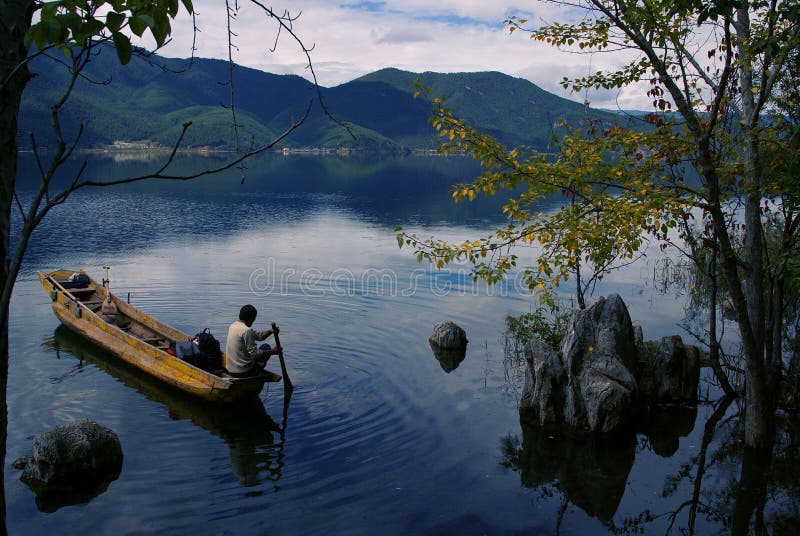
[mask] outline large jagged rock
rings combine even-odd
[[[118,436],[111,430],[87,419],[80,419],[40,434],[34,438],[32,456],[16,460],[14,466],[23,471],[20,478],[35,492],[40,509],[51,512],[64,505],[86,502],[106,489],[109,483],[118,478],[122,467],[123,453]]]
[[[520,411],[524,418],[540,424],[556,424],[562,422],[563,391],[565,380],[565,372],[559,357],[555,351],[541,339],[533,339],[524,346],[524,354],[528,365],[525,372],[525,381],[520,402]]]
[[[574,427],[585,427],[593,431],[612,432],[627,425],[634,415],[637,390],[637,383],[634,377],[617,358],[609,355],[603,356],[598,355],[595,359],[587,361],[580,375],[580,399],[573,398],[575,410],[571,412],[565,408],[565,417]],[[578,407],[577,401],[582,404],[582,408]]]
[[[642,360],[642,388],[644,397],[648,402],[657,404],[668,403],[696,403],[700,374],[700,352],[695,346],[685,346],[680,336],[676,335],[662,338],[651,356]]]
[[[631,370],[635,370],[638,364],[638,356],[634,340],[633,328],[626,306],[620,297],[616,294],[601,299],[587,309],[578,311],[573,315],[561,344],[560,356],[540,341],[532,341],[526,347],[530,376],[523,390],[524,413],[537,424],[563,423],[574,429],[602,432],[612,432],[625,425],[632,415],[638,387]]]
[[[520,417],[537,425],[563,424],[576,431],[612,432],[626,426],[636,414],[654,410],[659,404],[674,404],[691,405],[696,403],[702,355],[697,347],[684,345],[680,336],[664,337],[658,342],[644,342],[641,328],[634,329],[624,302],[617,294],[601,298],[588,309],[575,311],[557,352],[539,339],[530,340],[524,348],[528,364],[520,405]]]
[[[615,293],[606,298],[601,298],[588,309],[576,311],[567,327],[567,332],[561,343],[561,356],[567,370],[567,387],[565,391],[564,418],[566,423],[575,428],[586,428],[593,431],[610,432],[623,425],[631,414],[637,391],[637,383],[631,371],[636,369],[638,359],[631,320],[623,300]]]
[[[561,352],[565,363],[581,368],[586,356],[614,356],[629,370],[635,370],[638,360],[633,327],[626,305],[618,294],[612,294],[606,298],[602,297],[587,309],[575,311],[567,327],[567,331],[561,343]]]

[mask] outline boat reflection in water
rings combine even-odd
[[[256,398],[231,405],[215,405],[178,391],[131,366],[76,334],[61,324],[55,331],[53,336],[42,344],[53,349],[63,358],[62,352],[73,356],[81,362],[63,376],[76,375],[86,362],[111,375],[126,385],[140,392],[148,399],[166,406],[171,419],[187,419],[224,440],[230,451],[231,467],[242,486],[254,486],[270,480],[277,489],[284,463],[283,452],[289,397],[284,397],[283,420],[281,426],[268,415],[261,400]],[[59,382],[64,377],[53,380]]]

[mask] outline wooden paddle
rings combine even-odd
[[[280,361],[285,391],[293,391],[293,384],[289,378],[287,369],[285,363],[281,344],[280,343],[279,336],[278,332],[279,330],[276,324],[272,322],[272,328],[276,346],[280,350],[278,354]]]

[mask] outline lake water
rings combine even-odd
[[[730,494],[739,476],[737,405],[728,406],[710,444],[704,440],[704,424],[715,408],[711,403],[669,414],[629,441],[606,446],[558,440],[541,431],[521,428],[518,415],[519,373],[503,357],[504,316],[531,311],[535,300],[512,282],[492,288],[473,284],[461,267],[437,273],[397,246],[394,229],[398,224],[427,237],[474,238],[497,225],[501,199],[455,206],[448,194],[448,184],[474,176],[475,165],[462,158],[412,158],[375,162],[350,158],[270,156],[251,162],[244,185],[235,172],[190,183],[151,183],[79,192],[47,218],[35,235],[13,297],[10,327],[9,430],[5,472],[9,531],[13,534],[267,534],[605,534],[611,532],[694,530],[700,534],[725,532],[735,506]],[[98,278],[104,265],[111,266],[112,290],[143,310],[190,334],[208,327],[221,339],[245,302],[258,307],[257,328],[278,322],[294,392],[286,409],[280,383],[266,386],[259,401],[234,413],[194,401],[158,384],[59,326],[35,275],[37,270],[83,267]],[[39,505],[10,462],[29,453],[34,435],[77,418],[89,418],[115,430],[123,444],[124,462],[120,478],[87,504]],[[619,292],[648,340],[680,332],[684,299],[657,293],[652,285],[653,260],[607,277],[597,293]],[[427,339],[435,322],[451,319],[465,329],[470,342],[465,360],[449,373],[434,357]],[[138,173],[156,164],[96,157],[88,171],[99,179]],[[695,492],[697,460],[709,458],[700,494],[703,507],[692,520],[686,502]],[[766,513],[779,517],[798,500],[782,492],[770,499]],[[31,159],[23,158],[22,167],[32,177],[19,182],[24,199],[34,184]],[[211,161],[184,158],[177,164],[187,170]]]

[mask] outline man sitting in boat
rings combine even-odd
[[[251,329],[258,312],[254,306],[247,304],[241,308],[238,321],[234,322],[229,328],[226,344],[226,367],[231,376],[240,378],[257,375],[263,372],[266,363],[271,356],[280,353],[280,348],[273,349],[267,344],[263,344],[260,348],[256,345],[256,341],[262,341],[273,334],[273,330],[258,331]],[[279,333],[279,329],[276,325],[275,334]]]

